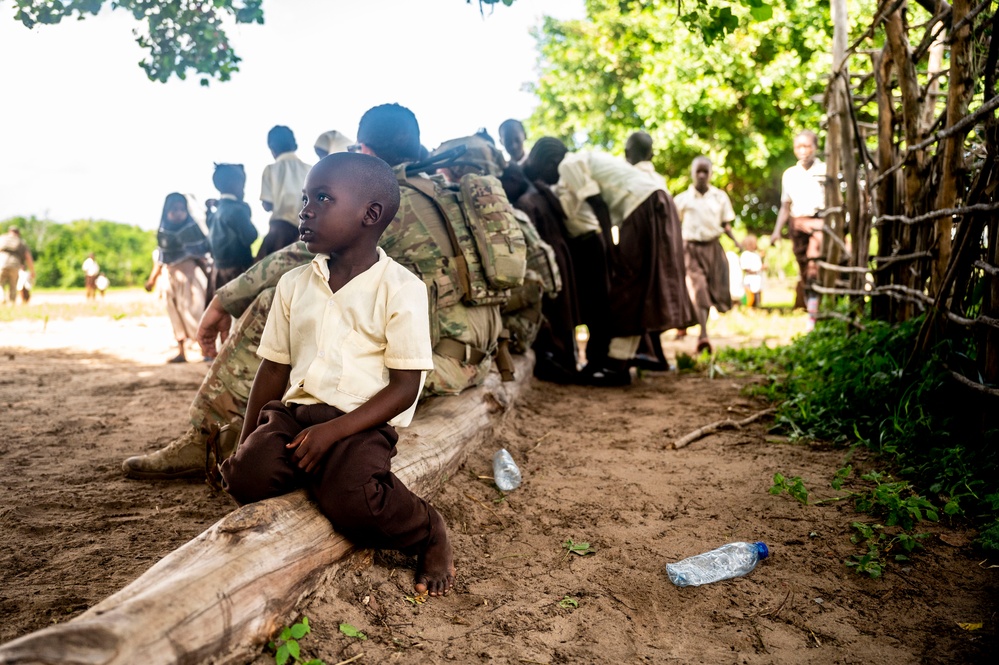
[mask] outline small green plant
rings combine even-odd
[[[349,623],[340,623],[339,628],[340,632],[347,636],[363,640],[367,640],[367,635]]]
[[[578,556],[584,556],[590,554],[595,554],[596,550],[590,546],[590,543],[586,542],[575,543],[572,539],[568,539],[561,545],[566,551],[563,560],[570,554],[575,554]]]
[[[801,476],[788,477],[776,472],[769,492],[774,495],[786,493],[805,505],[814,505],[853,498],[856,511],[881,517],[883,522],[875,523],[853,522],[852,526],[856,533],[850,539],[856,544],[866,544],[866,553],[853,555],[845,564],[857,572],[875,578],[880,578],[890,558],[899,562],[908,561],[911,554],[923,548],[921,541],[928,534],[911,532],[918,523],[924,520],[938,521],[938,514],[932,503],[915,493],[908,482],[895,480],[884,472],[872,471],[862,475],[860,479],[874,485],[861,491],[847,491],[844,495],[811,501]],[[830,483],[833,489],[840,490],[853,472],[853,466],[848,464],[836,471]]]
[[[301,621],[289,626],[284,627],[276,639],[268,643],[268,649],[274,651],[275,665],[285,665],[289,663],[293,665],[325,665],[324,661],[317,659],[302,660],[301,649],[298,641],[311,632],[308,618],[303,616]]]
[[[559,607],[566,609],[574,609],[579,607],[579,604],[577,600],[567,595],[562,599],[558,602]]]
[[[775,473],[773,479],[773,484],[769,490],[769,494],[777,496],[785,492],[806,506],[809,504],[808,495],[808,491],[805,487],[801,476],[795,476],[788,479],[780,473]]]
[[[697,360],[692,356],[686,353],[680,352],[676,354],[676,365],[678,371],[694,371],[697,367]]]
[[[876,471],[862,475],[862,479],[875,483],[875,487],[868,492],[856,494],[855,505],[857,511],[883,516],[885,526],[899,526],[905,531],[911,531],[917,523],[925,519],[938,522],[939,517],[935,507],[931,502],[915,493],[907,481],[896,481],[889,475]]]
[[[898,532],[893,535],[887,532],[882,524],[868,524],[854,521],[851,526],[858,532],[851,537],[851,541],[857,544],[864,543],[868,548],[866,553],[853,555],[845,564],[861,574],[866,574],[872,578],[880,578],[890,557],[897,562],[907,562],[915,551],[924,549],[921,540],[926,538],[928,534],[910,534],[903,532]]]

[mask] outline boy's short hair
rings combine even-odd
[[[269,149],[275,154],[280,154],[297,150],[297,144],[292,130],[286,126],[278,125],[271,128],[267,136],[267,144]]]
[[[813,145],[817,148],[818,146],[818,136],[814,131],[807,129],[804,130],[800,131],[795,135],[795,138],[804,136],[810,139]]]
[[[219,192],[223,193],[236,194],[242,191],[245,187],[246,178],[243,164],[216,163],[212,179],[214,185]]]
[[[351,189],[369,200],[381,203],[383,212],[380,224],[382,230],[394,218],[400,206],[401,196],[397,178],[391,167],[383,160],[377,157],[360,153],[341,152],[331,154],[321,159],[316,167],[322,165],[328,169],[335,169],[337,179],[346,181]]]
[[[506,119],[499,126],[498,132],[501,138],[507,132],[517,128],[526,136],[526,132],[522,123],[522,122],[516,119]]]
[[[391,166],[418,160],[420,155],[420,131],[416,117],[409,109],[398,104],[393,103],[380,105],[369,109],[361,118],[357,134],[358,142],[366,145]]]
[[[708,157],[703,155],[699,155],[692,160],[691,165],[691,171],[694,172],[699,164],[705,164],[708,168],[708,170],[713,172],[713,165],[711,161]]]
[[[629,135],[626,141],[626,153],[630,152],[634,152],[634,156],[641,161],[651,161],[653,156],[653,140],[650,134],[644,131],[636,131]]]

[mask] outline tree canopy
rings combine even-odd
[[[728,189],[738,210],[743,201],[742,219],[752,228],[772,224],[770,209],[778,203],[780,172],[795,161],[790,149],[795,131],[818,128],[823,115],[822,96],[830,66],[831,25],[827,0],[778,0],[769,5],[759,0],[698,0],[687,5],[670,0],[586,0],[586,20],[559,21],[548,17],[535,34],[540,53],[538,82],[532,87],[540,102],[528,125],[531,136],[554,135],[573,147],[596,147],[622,154],[625,139],[632,131],[643,130],[652,135],[657,152],[653,162],[675,192],[689,181],[689,166],[695,155],[707,155],[715,165],[715,184]]]
[[[98,13],[106,5],[112,9],[129,11],[145,27],[135,30],[136,42],[149,53],[139,64],[151,80],[165,82],[174,75],[184,80],[191,70],[201,76],[200,83],[207,86],[213,77],[226,82],[237,69],[241,59],[230,47],[224,25],[229,19],[238,23],[264,23],[262,0],[173,0],[166,2],[145,0],[13,0],[16,7],[15,18],[29,28],[42,24],[56,24],[69,17],[81,20]]]
[[[66,17],[81,20],[97,14],[106,6],[113,10],[126,10],[144,26],[134,31],[136,42],[149,53],[139,64],[152,81],[167,82],[173,75],[185,80],[191,70],[199,76],[201,85],[209,85],[211,80],[228,81],[233,73],[238,72],[241,59],[231,48],[225,28],[226,22],[264,24],[263,0],[13,0],[16,9],[14,18],[30,29],[40,24],[58,24]],[[477,0],[480,7],[501,5],[510,6],[516,0]]]

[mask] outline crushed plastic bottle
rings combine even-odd
[[[512,458],[509,452],[504,448],[502,448],[494,454],[493,461],[493,470],[494,482],[501,491],[507,492],[516,489],[520,484],[522,479],[520,470]]]
[[[758,541],[756,542],[738,542],[727,544],[711,551],[693,556],[667,566],[667,573],[671,582],[677,586],[698,586],[718,581],[746,575],[754,569],[759,561],[769,556],[769,551],[765,543]]]

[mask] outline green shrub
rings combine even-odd
[[[954,366],[972,354],[970,349],[957,348],[953,339],[940,343],[929,356],[910,363],[909,359],[922,318],[895,325],[865,320],[861,332],[838,320],[820,321],[814,332],[778,349],[725,349],[719,353],[718,363],[764,375],[766,382],[756,387],[756,392],[780,403],[775,424],[790,437],[825,441],[844,446],[861,445],[877,453],[897,477],[904,477],[948,517],[962,516],[984,526],[979,542],[984,548],[999,551],[999,432],[995,419],[982,417],[995,409],[981,398],[953,382],[944,367],[945,361]],[[916,509],[926,511],[927,505],[919,504]]]

